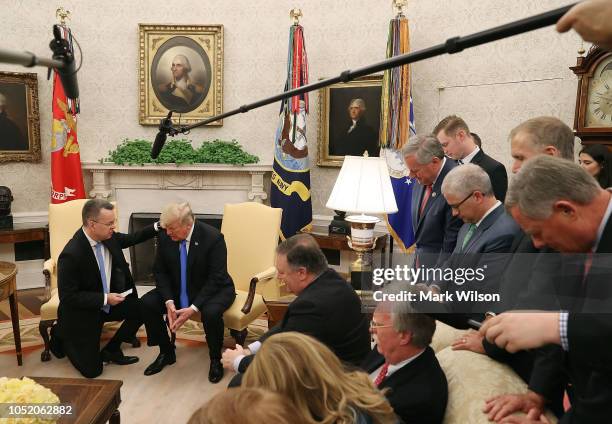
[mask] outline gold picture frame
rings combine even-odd
[[[173,118],[180,119],[181,124],[191,124],[223,113],[223,25],[173,25],[139,24],[140,61],[139,59],[139,87],[140,103],[139,123],[143,125],[159,125],[160,119],[165,118],[170,109],[175,111]],[[222,126],[222,119],[207,125]]]
[[[41,162],[41,151],[39,105],[37,73],[0,72],[0,162],[22,161],[31,162]]]
[[[345,155],[362,155],[364,150],[368,150],[370,156],[378,156],[378,137],[380,125],[380,102],[382,91],[382,75],[370,75],[372,76],[361,77],[347,83],[337,83],[319,90],[319,110],[318,159],[317,164],[321,166],[334,167],[341,167]],[[362,99],[366,107],[360,118],[355,121],[361,122],[355,127],[349,113],[349,107],[354,99]],[[374,149],[376,149],[376,154],[372,154]]]

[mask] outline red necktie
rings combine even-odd
[[[378,387],[384,380],[387,374],[389,364],[385,362],[380,371],[374,382],[374,385]]]
[[[429,198],[430,198],[432,191],[432,187],[431,185],[427,185],[426,188],[420,207],[419,215],[422,215]]]

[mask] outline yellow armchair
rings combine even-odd
[[[264,299],[278,299],[282,294],[280,284],[276,278],[275,257],[276,248],[279,239],[282,209],[269,207],[255,202],[245,202],[245,203],[225,205],[221,231],[224,236],[227,247],[227,261],[228,271],[234,282],[237,296],[234,302],[223,315],[224,323],[238,344],[243,345],[247,335],[247,326],[267,310]],[[197,313],[193,318],[201,322],[201,316]]]

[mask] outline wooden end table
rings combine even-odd
[[[19,366],[22,366],[22,356],[19,321],[17,296],[16,281],[17,268],[16,264],[10,262],[0,261],[0,302],[5,299],[9,298],[11,319],[12,323],[17,360]]]
[[[47,377],[29,377],[38,383],[52,390],[60,399],[60,403],[72,406],[73,415],[64,415],[56,423],[61,424],[105,424],[107,420],[111,424],[120,424],[120,414],[118,408],[121,402],[120,389],[123,383],[119,380],[90,379]]]

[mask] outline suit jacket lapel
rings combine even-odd
[[[496,222],[500,214],[503,213],[503,205],[498,205],[483,221],[477,228],[471,238],[466,245],[462,250],[462,252],[468,252],[474,243],[492,226],[494,222]]]
[[[92,247],[84,233],[81,228],[77,233],[77,238],[84,252],[84,260],[87,262],[93,273],[97,276],[96,280],[101,292],[102,290],[102,282],[100,273],[100,269],[95,255]]]
[[[199,244],[200,234],[199,228],[196,221],[194,223],[194,227],[190,241],[187,262],[187,281],[190,281],[191,271],[195,262],[195,260],[198,255]]]

